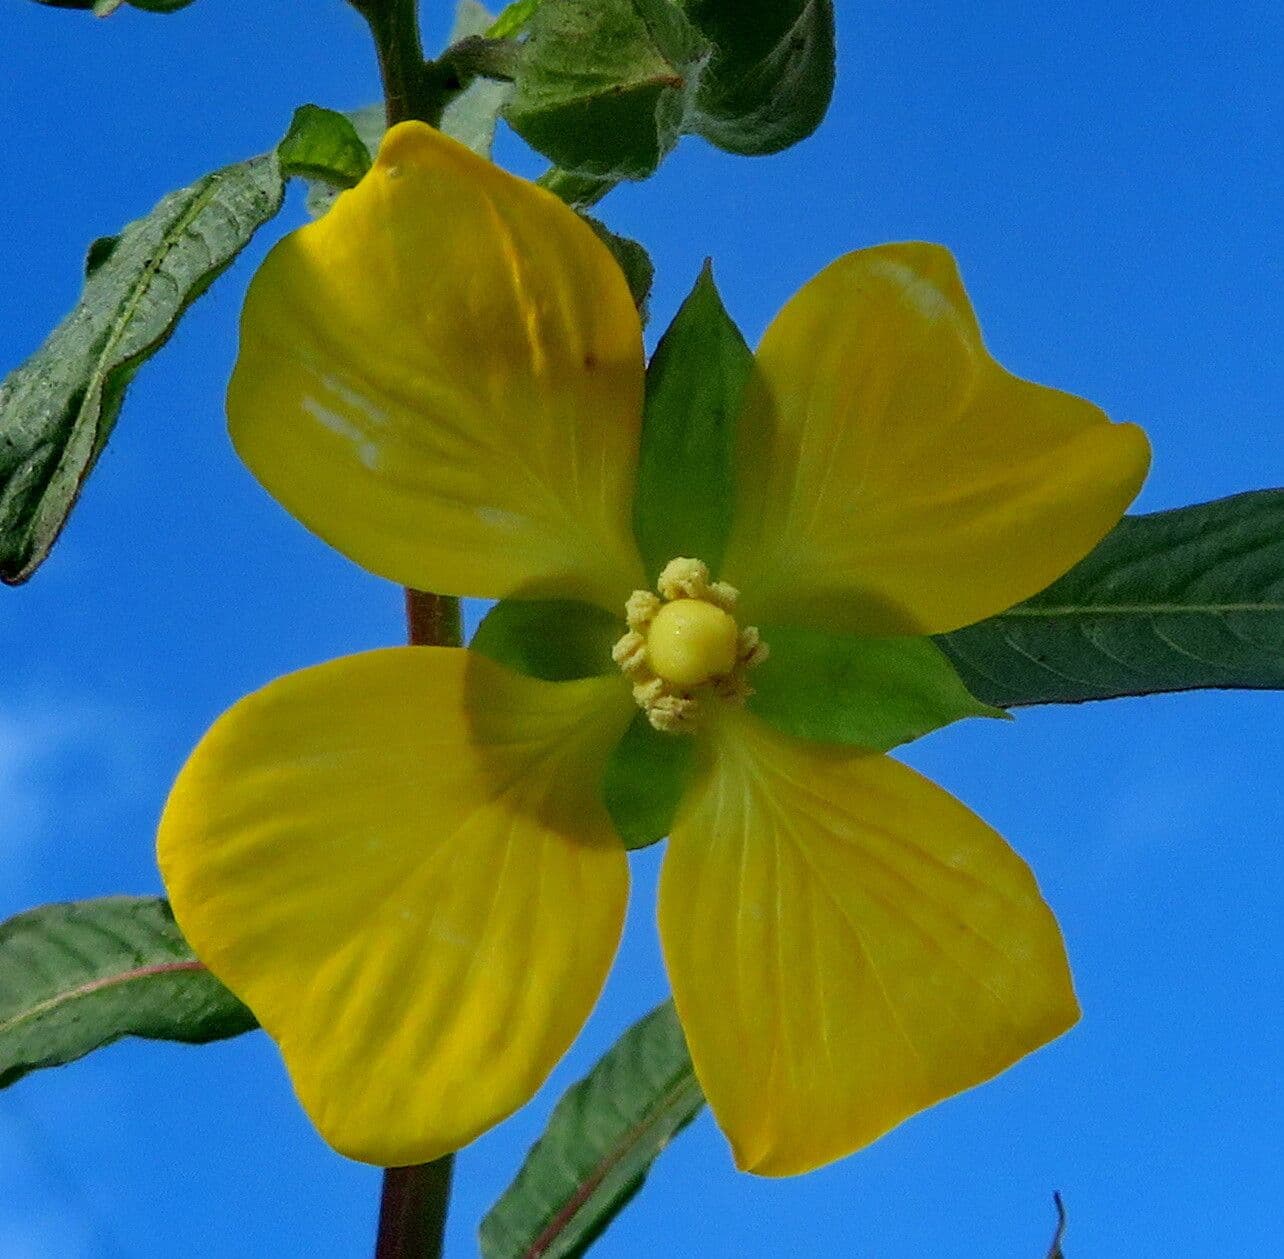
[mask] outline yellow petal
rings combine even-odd
[[[371,172],[318,221],[290,235],[273,250],[250,286],[242,322],[240,354],[227,398],[232,438],[241,456],[272,494],[302,522],[366,568],[406,585],[450,594],[501,597],[516,593],[583,598],[617,611],[642,578],[630,518],[643,386],[642,330],[625,281],[608,250],[579,218],[552,195],[501,170],[423,124],[408,122],[389,131]]]
[[[990,1078],[1071,1026],[1079,1016],[1059,930],[1028,869],[1006,842],[955,799],[903,765],[882,756],[794,740],[741,713],[723,719],[713,734],[707,764],[674,823],[660,887],[660,931],[675,998],[700,1083],[742,1169],[770,1176],[801,1173],[856,1151],[924,1107]]]
[[[989,356],[949,251],[927,244],[900,244],[860,251],[841,258],[805,286],[784,308],[763,338],[739,427],[736,488],[742,505],[721,575],[741,590],[745,618],[885,634],[944,632],[997,613],[1044,588],[1081,558],[1115,525],[1143,481],[1150,455],[1145,435],[1133,425],[1114,425],[1091,403],[1011,376]]]
[[[162,818],[158,845],[161,867],[179,925],[208,968],[247,1003],[280,1047],[300,1100],[324,1137],[344,1155],[383,1166],[422,1162],[459,1148],[527,1101],[566,1050],[598,996],[620,936],[627,892],[627,862],[598,794],[606,756],[633,715],[627,688],[612,678],[553,684],[527,679],[460,649],[400,648],[350,657],[281,678],[233,707],[212,727],[181,772]]]

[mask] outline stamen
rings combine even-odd
[[[747,671],[766,658],[767,649],[755,627],[739,627],[733,617],[740,593],[726,582],[711,582],[708,567],[698,559],[679,557],[667,563],[657,582],[658,595],[646,590],[633,591],[624,608],[629,630],[614,646],[612,656],[632,685],[634,698],[655,728],[670,733],[690,732],[696,725],[708,701],[743,704],[753,692],[746,679]]]

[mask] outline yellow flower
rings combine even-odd
[[[235,446],[267,488],[305,524],[369,570],[411,587],[483,598],[576,601],[614,625],[615,659],[567,682],[528,677],[469,649],[397,648],[358,655],[280,678],[216,722],[180,774],[160,826],[159,857],[180,926],[211,970],[245,1000],[280,1046],[303,1106],[337,1150],[387,1166],[424,1161],[461,1146],[528,1100],[569,1045],[595,1002],[617,946],[627,899],[627,856],[602,797],[609,758],[643,707],[660,740],[688,740],[694,765],[664,855],[658,917],[665,959],[698,1078],[742,1168],[773,1176],[807,1170],[861,1147],[916,1111],[992,1076],[1072,1025],[1078,1014],[1059,931],[1026,866],[1000,837],[952,797],[873,748],[801,739],[753,708],[754,673],[788,693],[791,644],[819,632],[880,652],[981,619],[1043,589],[1115,524],[1146,473],[1146,438],[1079,399],[1014,378],[989,358],[949,254],[928,245],[892,245],[843,257],[799,291],[765,333],[736,427],[734,521],[716,572],[685,554],[659,574],[644,570],[632,523],[645,373],[640,323],[621,274],[595,234],[557,200],[416,123],[391,130],[371,173],[323,218],[280,243],[251,284],[228,407]]]

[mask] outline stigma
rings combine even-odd
[[[693,730],[710,701],[742,704],[753,693],[746,680],[747,671],[767,657],[767,648],[754,627],[740,628],[734,615],[739,592],[725,582],[711,582],[708,567],[701,560],[679,557],[667,563],[657,582],[658,593],[639,589],[630,596],[625,611],[629,631],[614,645],[613,658],[633,685],[633,696],[655,729],[676,734]]]

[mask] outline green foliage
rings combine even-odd
[[[633,526],[649,576],[654,579],[669,560],[682,555],[702,559],[715,574],[723,556],[735,505],[732,463],[735,419],[753,364],[752,354],[721,302],[708,264],[658,345],[648,368]]]
[[[237,1035],[256,1027],[252,1014],[200,965],[181,936],[163,899],[119,897],[40,907],[0,924],[0,1087],[8,1086],[31,1070],[65,1064],[127,1035],[201,1044]]]
[[[532,600],[510,599],[498,602],[485,617],[469,645],[471,649],[528,676],[550,681],[565,681],[611,673],[616,670],[610,651],[624,631],[623,618],[592,605],[570,600]]]
[[[698,1114],[704,1099],[693,1073],[682,1032],[671,1003],[667,1003],[629,1029],[586,1078],[571,1088],[557,1104],[545,1133],[530,1152],[517,1177],[481,1223],[480,1240],[482,1259],[574,1259],[582,1254],[640,1188],[653,1162],[675,1135]]]
[[[545,0],[529,18],[527,43],[517,76],[516,89],[504,113],[518,134],[565,170],[580,175],[615,180],[644,178],[653,172],[681,134],[689,96],[708,47],[670,0]]]
[[[517,76],[517,91],[506,112],[511,124],[529,143],[556,163],[557,191],[573,204],[591,204],[620,179],[642,179],[654,171],[683,132],[698,133],[728,152],[762,154],[778,151],[812,134],[823,118],[833,94],[835,67],[833,0],[545,0],[524,16],[529,37]]]
[[[313,105],[297,111],[280,150],[219,170],[162,199],[146,217],[126,226],[119,234],[94,240],[87,253],[85,285],[76,307],[33,356],[0,384],[0,579],[13,585],[27,579],[49,553],[116,422],[128,386],[141,365],[164,345],[185,310],[227,268],[260,227],[281,209],[286,176],[302,172],[338,188],[355,182],[362,160],[361,143],[348,119]]]
[[[512,93],[512,84],[480,77],[475,79],[445,107],[441,121],[441,129],[480,155],[489,158],[493,146],[497,120]],[[473,36],[491,36],[495,21],[488,10],[475,0],[460,0],[450,36],[452,44]]]
[[[509,38],[521,32],[544,0],[515,0],[505,8],[484,33],[490,38]]]
[[[929,639],[909,637],[871,638],[790,627],[759,626],[771,654],[752,671],[750,709],[785,733],[822,742],[848,744],[883,752],[962,718],[979,716],[1004,717],[1004,712],[978,702],[967,690],[947,658]]]
[[[582,213],[583,218],[613,254],[624,275],[644,324],[648,317],[648,300],[654,280],[654,267],[647,251],[640,243],[615,233],[594,217]]]
[[[785,149],[810,135],[823,120],[833,95],[836,57],[833,0],[680,0],[690,20],[716,51],[701,79],[688,129],[704,136],[720,148],[745,155],[762,155]]]
[[[668,835],[672,821],[692,773],[694,762],[695,740],[687,736],[664,733],[654,729],[640,710],[608,760],[603,782],[603,800],[617,832],[626,848],[637,849],[651,845]]]
[[[354,186],[371,166],[370,152],[347,115],[306,103],[296,110],[287,133],[278,146],[277,154],[282,174],[322,181],[334,187],[345,188]]]
[[[1195,688],[1284,688],[1284,489],[1246,493],[1200,505],[1125,519],[1088,557],[1044,592],[1002,614],[937,639],[975,696],[1000,706],[1072,702]]]
[[[0,385],[0,579],[13,584],[26,579],[45,558],[116,421],[126,389],[140,365],[166,341],[184,310],[230,263],[254,234],[280,207],[284,187],[274,154],[222,169],[163,199],[148,216],[124,228],[111,250],[98,249],[78,305],[35,354]]]
[[[512,90],[512,84],[477,78],[447,104],[442,114],[441,130],[483,157],[490,158],[498,118]],[[345,113],[365,151],[367,167],[377,152],[386,128],[385,106],[379,102]],[[476,35],[489,33],[493,24],[489,11],[475,0],[460,0],[450,36],[452,44]],[[318,218],[329,209],[341,189],[328,181],[313,178],[308,191],[307,208],[311,215]]]

